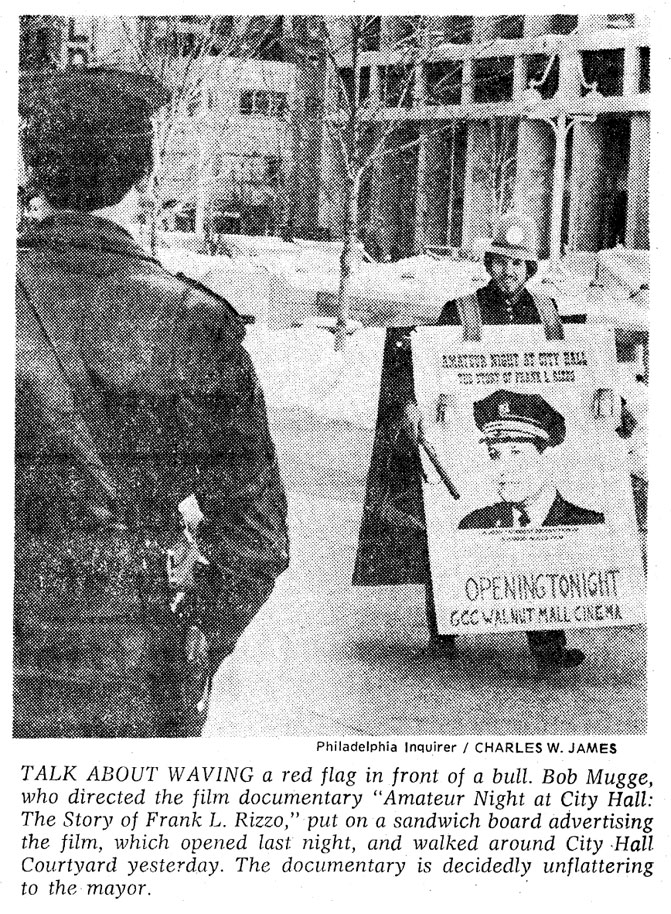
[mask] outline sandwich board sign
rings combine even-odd
[[[546,340],[541,327],[484,328],[481,342],[465,342],[460,328],[427,327],[418,329],[412,340],[416,397],[425,422],[424,499],[438,632],[449,634],[634,625],[644,621],[644,573],[625,448],[617,433],[619,397],[616,392],[616,360],[613,330],[607,327],[567,327],[564,340]]]

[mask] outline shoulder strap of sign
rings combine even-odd
[[[546,338],[549,340],[559,340],[564,339],[564,329],[554,300],[548,296],[541,295],[535,292],[531,292],[534,303],[544,326]]]
[[[463,339],[466,341],[480,341],[482,337],[482,320],[480,308],[476,293],[473,293],[456,300],[456,305],[464,331]]]
[[[482,320],[480,306],[476,294],[473,293],[458,299],[455,302],[464,331],[463,340],[468,341],[480,341],[482,337]],[[540,295],[536,293],[531,293],[536,307],[544,327],[546,338],[549,340],[564,339],[564,330],[555,303],[550,297]]]

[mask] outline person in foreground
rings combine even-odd
[[[231,305],[202,288],[169,274],[118,225],[92,213],[117,204],[152,168],[152,112],[166,100],[162,88],[149,77],[103,69],[22,74],[20,89],[21,143],[30,181],[49,206],[47,218],[30,222],[18,240],[17,283],[15,621],[15,679],[14,734],[19,737],[149,737],[198,735],[204,722],[210,678],[269,595],[277,577],[288,566],[287,506],[260,386],[242,343],[245,328]]]

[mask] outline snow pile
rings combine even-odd
[[[335,317],[340,276],[339,260],[342,247],[338,242],[288,242],[272,237],[226,235],[222,237],[228,254],[209,256],[184,248],[161,248],[159,258],[169,270],[186,274],[226,298],[242,314],[254,316],[258,324],[273,329],[297,327],[319,316]],[[351,317],[369,327],[434,323],[445,302],[471,293],[488,280],[482,262],[420,255],[389,263],[368,263],[359,258],[351,283]],[[562,316],[586,316],[588,322],[608,323],[625,330],[646,331],[648,324],[648,252],[616,249],[595,254],[569,254],[557,268],[543,261],[528,288],[555,299]]]
[[[250,258],[239,257],[233,260],[226,257],[216,256],[208,258],[208,263],[198,276],[199,281],[208,288],[231,303],[240,314],[254,317],[256,322],[264,326],[268,324],[269,309],[272,296],[272,274],[261,264]]]
[[[275,329],[297,326],[317,316],[335,316],[340,276],[340,245],[332,243],[292,244],[273,238],[248,238],[244,236],[224,236],[229,255],[206,255],[182,248],[161,248],[158,257],[170,272],[182,272],[226,298],[242,314],[254,316],[257,323]],[[470,293],[485,280],[481,265],[467,261],[439,260],[426,255],[386,264],[358,262],[351,284],[351,316],[367,326],[407,325],[432,323],[447,299]]]
[[[371,429],[375,426],[378,402],[385,331],[381,327],[358,331],[348,338],[344,352],[334,352],[334,335],[326,329],[311,327],[267,333],[253,326],[248,328],[245,344],[254,364],[270,408],[294,408],[308,411],[326,419],[332,419]]]
[[[606,288],[612,288],[621,287],[624,292],[631,295],[635,295],[649,286],[649,252],[645,250],[628,249],[623,247],[616,248],[599,252],[597,260],[599,278]]]
[[[529,284],[530,289],[554,298],[562,316],[585,315],[588,323],[605,323],[627,331],[647,331],[648,324],[648,252],[617,248],[593,254],[572,254],[563,259],[558,268],[552,268],[548,261],[540,262],[538,273]]]
[[[470,293],[482,283],[482,272],[479,265],[466,261],[439,260],[426,256],[409,258],[395,263],[359,263],[351,281],[351,317],[369,326],[413,325],[433,322],[447,299]],[[282,274],[289,287],[313,291],[319,312],[329,316],[335,316],[339,281],[339,258],[328,251],[309,251],[297,258]]]
[[[172,273],[182,272],[190,278],[197,280],[209,269],[214,258],[185,248],[159,248],[157,256],[162,265]]]

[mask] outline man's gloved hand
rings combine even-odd
[[[417,445],[424,439],[424,426],[422,414],[416,402],[412,401],[405,406],[401,421],[401,429],[408,438]]]

